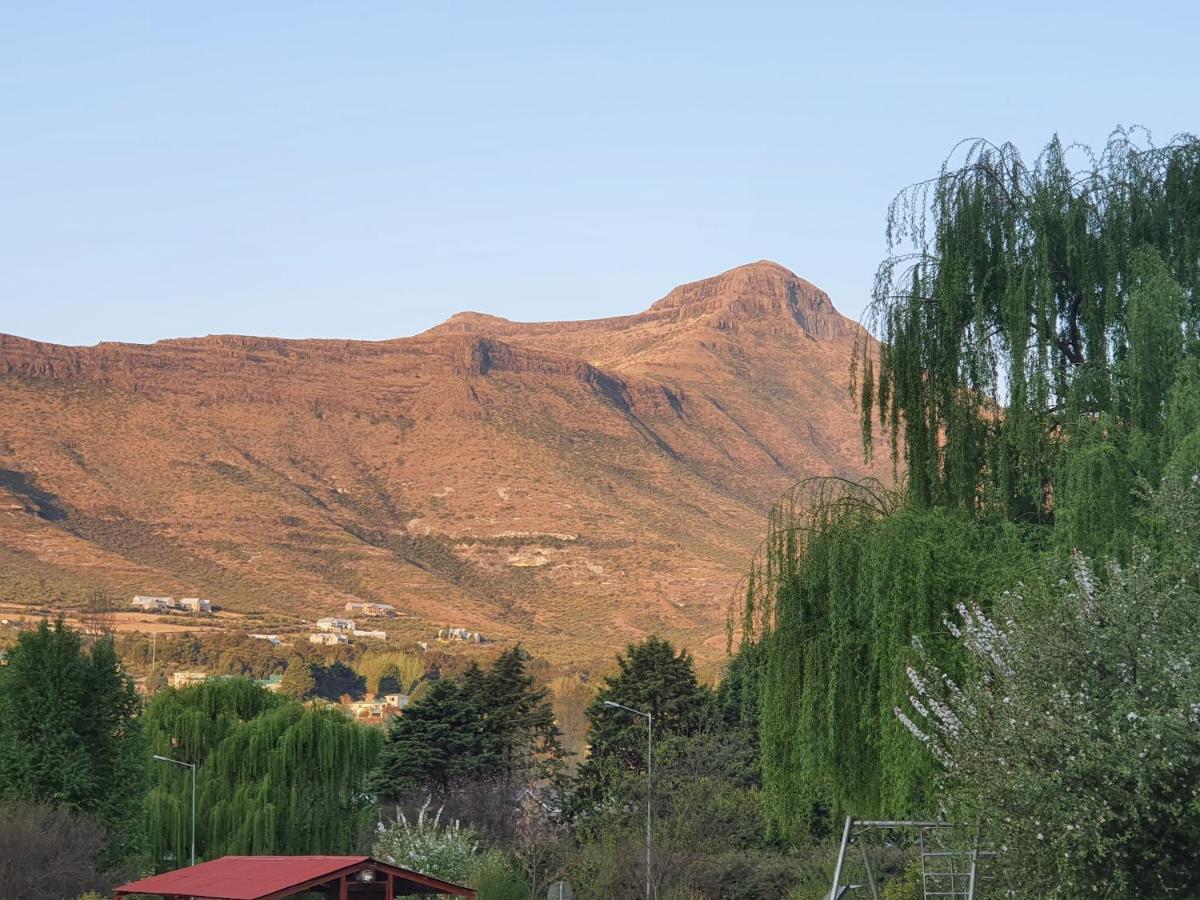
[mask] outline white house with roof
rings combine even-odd
[[[173,597],[169,597],[136,595],[132,601],[132,606],[150,612],[155,612],[168,610],[178,608],[178,604]]]
[[[317,620],[317,628],[323,631],[353,632],[356,626],[355,620],[351,619],[332,617],[324,617]]]
[[[172,674],[171,679],[171,686],[175,688],[182,688],[202,683],[208,679],[208,674],[200,671],[177,671]]]
[[[209,600],[196,597],[182,598],[179,602],[180,608],[194,613],[207,613],[212,611],[211,604]]]
[[[396,613],[395,607],[390,604],[372,602],[356,601],[350,601],[345,604],[345,612],[356,612],[371,617],[394,617]]]
[[[308,638],[310,643],[321,645],[335,646],[348,643],[348,637],[344,634],[336,632],[321,632],[317,633],[311,633]]]

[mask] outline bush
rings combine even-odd
[[[431,802],[427,801],[412,820],[401,811],[389,826],[380,821],[372,855],[381,860],[438,878],[465,885],[473,876],[479,863],[479,843],[474,829],[462,827],[457,819],[442,825],[442,808],[438,809],[433,815],[429,815]]]
[[[1195,652],[1200,643],[1200,593],[1196,587],[1196,538],[1190,535],[1190,549],[1169,558],[1139,550],[1125,569],[1112,564],[1102,573],[1077,556],[1073,579],[1027,588],[1002,600],[999,626],[975,608],[961,607],[963,626],[953,626],[976,662],[976,672],[961,689],[934,667],[909,671],[916,695],[902,720],[942,764],[940,787],[950,815],[961,822],[984,825],[1015,885],[1031,896],[1071,899],[1084,896],[1195,897],[1200,891],[1200,871],[1195,864],[1195,849],[1200,843],[1200,809],[1195,786],[1200,783],[1200,671]],[[1171,507],[1160,511],[1173,536],[1199,498],[1172,492]]]
[[[0,897],[34,897],[69,900],[87,891],[107,891],[118,879],[116,873],[98,870],[97,859],[109,843],[104,830],[90,819],[45,806],[22,803],[0,804]]]
[[[514,868],[510,861],[498,852],[492,852],[485,855],[477,866],[473,882],[478,892],[478,900],[529,900],[531,893],[528,884]]]

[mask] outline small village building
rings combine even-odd
[[[438,631],[438,640],[444,642],[462,642],[482,644],[488,642],[479,631],[471,631],[462,627],[449,627]]]
[[[151,612],[163,611],[178,608],[178,605],[174,598],[170,597],[136,595],[132,601],[132,606],[138,608]]]
[[[317,628],[324,631],[336,631],[351,632],[355,629],[356,625],[355,621],[351,619],[332,617],[324,617],[317,620]]]
[[[371,617],[394,617],[396,613],[395,607],[390,604],[372,602],[354,601],[350,601],[345,604],[345,611],[349,613],[359,613]]]
[[[473,889],[364,856],[227,856],[122,885],[114,892],[117,899],[135,895],[168,898],[192,898],[196,900],[275,900],[307,894],[338,900],[393,900],[397,897],[440,895],[475,899],[477,893]]]
[[[383,701],[388,705],[400,709],[404,709],[409,705],[410,699],[408,695],[401,693],[391,693],[383,695]]]
[[[177,671],[172,674],[171,679],[171,686],[178,689],[202,683],[208,679],[208,674],[201,671]]]
[[[335,646],[342,644],[348,644],[349,640],[345,634],[333,632],[322,632],[320,633],[310,633],[308,638],[310,643],[321,645]]]
[[[211,602],[208,600],[196,597],[183,598],[178,602],[181,609],[196,613],[208,613],[212,611]]]
[[[387,696],[383,697],[376,695],[375,700],[352,701],[346,704],[346,708],[350,715],[363,724],[385,724],[395,716],[400,715],[403,707],[397,703],[389,702]],[[404,697],[404,704],[406,707],[408,698]],[[393,697],[399,697],[404,695],[387,695]]]

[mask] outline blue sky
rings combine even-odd
[[[1115,124],[1143,124],[1162,142],[1178,131],[1200,131],[1199,3],[545,3],[209,3],[9,3],[0,21],[0,331],[69,344],[220,333],[381,339],[415,333],[462,309],[475,309],[522,320],[585,318],[638,311],[675,285],[762,257],[778,260],[827,290],[845,313],[860,312],[882,252],[885,207],[899,187],[931,174],[960,137],[985,136],[1036,152],[1055,131],[1066,139],[1100,145]]]

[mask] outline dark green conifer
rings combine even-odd
[[[123,669],[110,637],[102,638],[85,650],[79,635],[60,620],[21,635],[0,672],[0,800],[30,801],[83,813],[97,820],[107,830],[111,843],[104,862],[114,863],[128,859],[142,848],[139,810],[145,792],[146,760],[137,714],[141,703]]]

